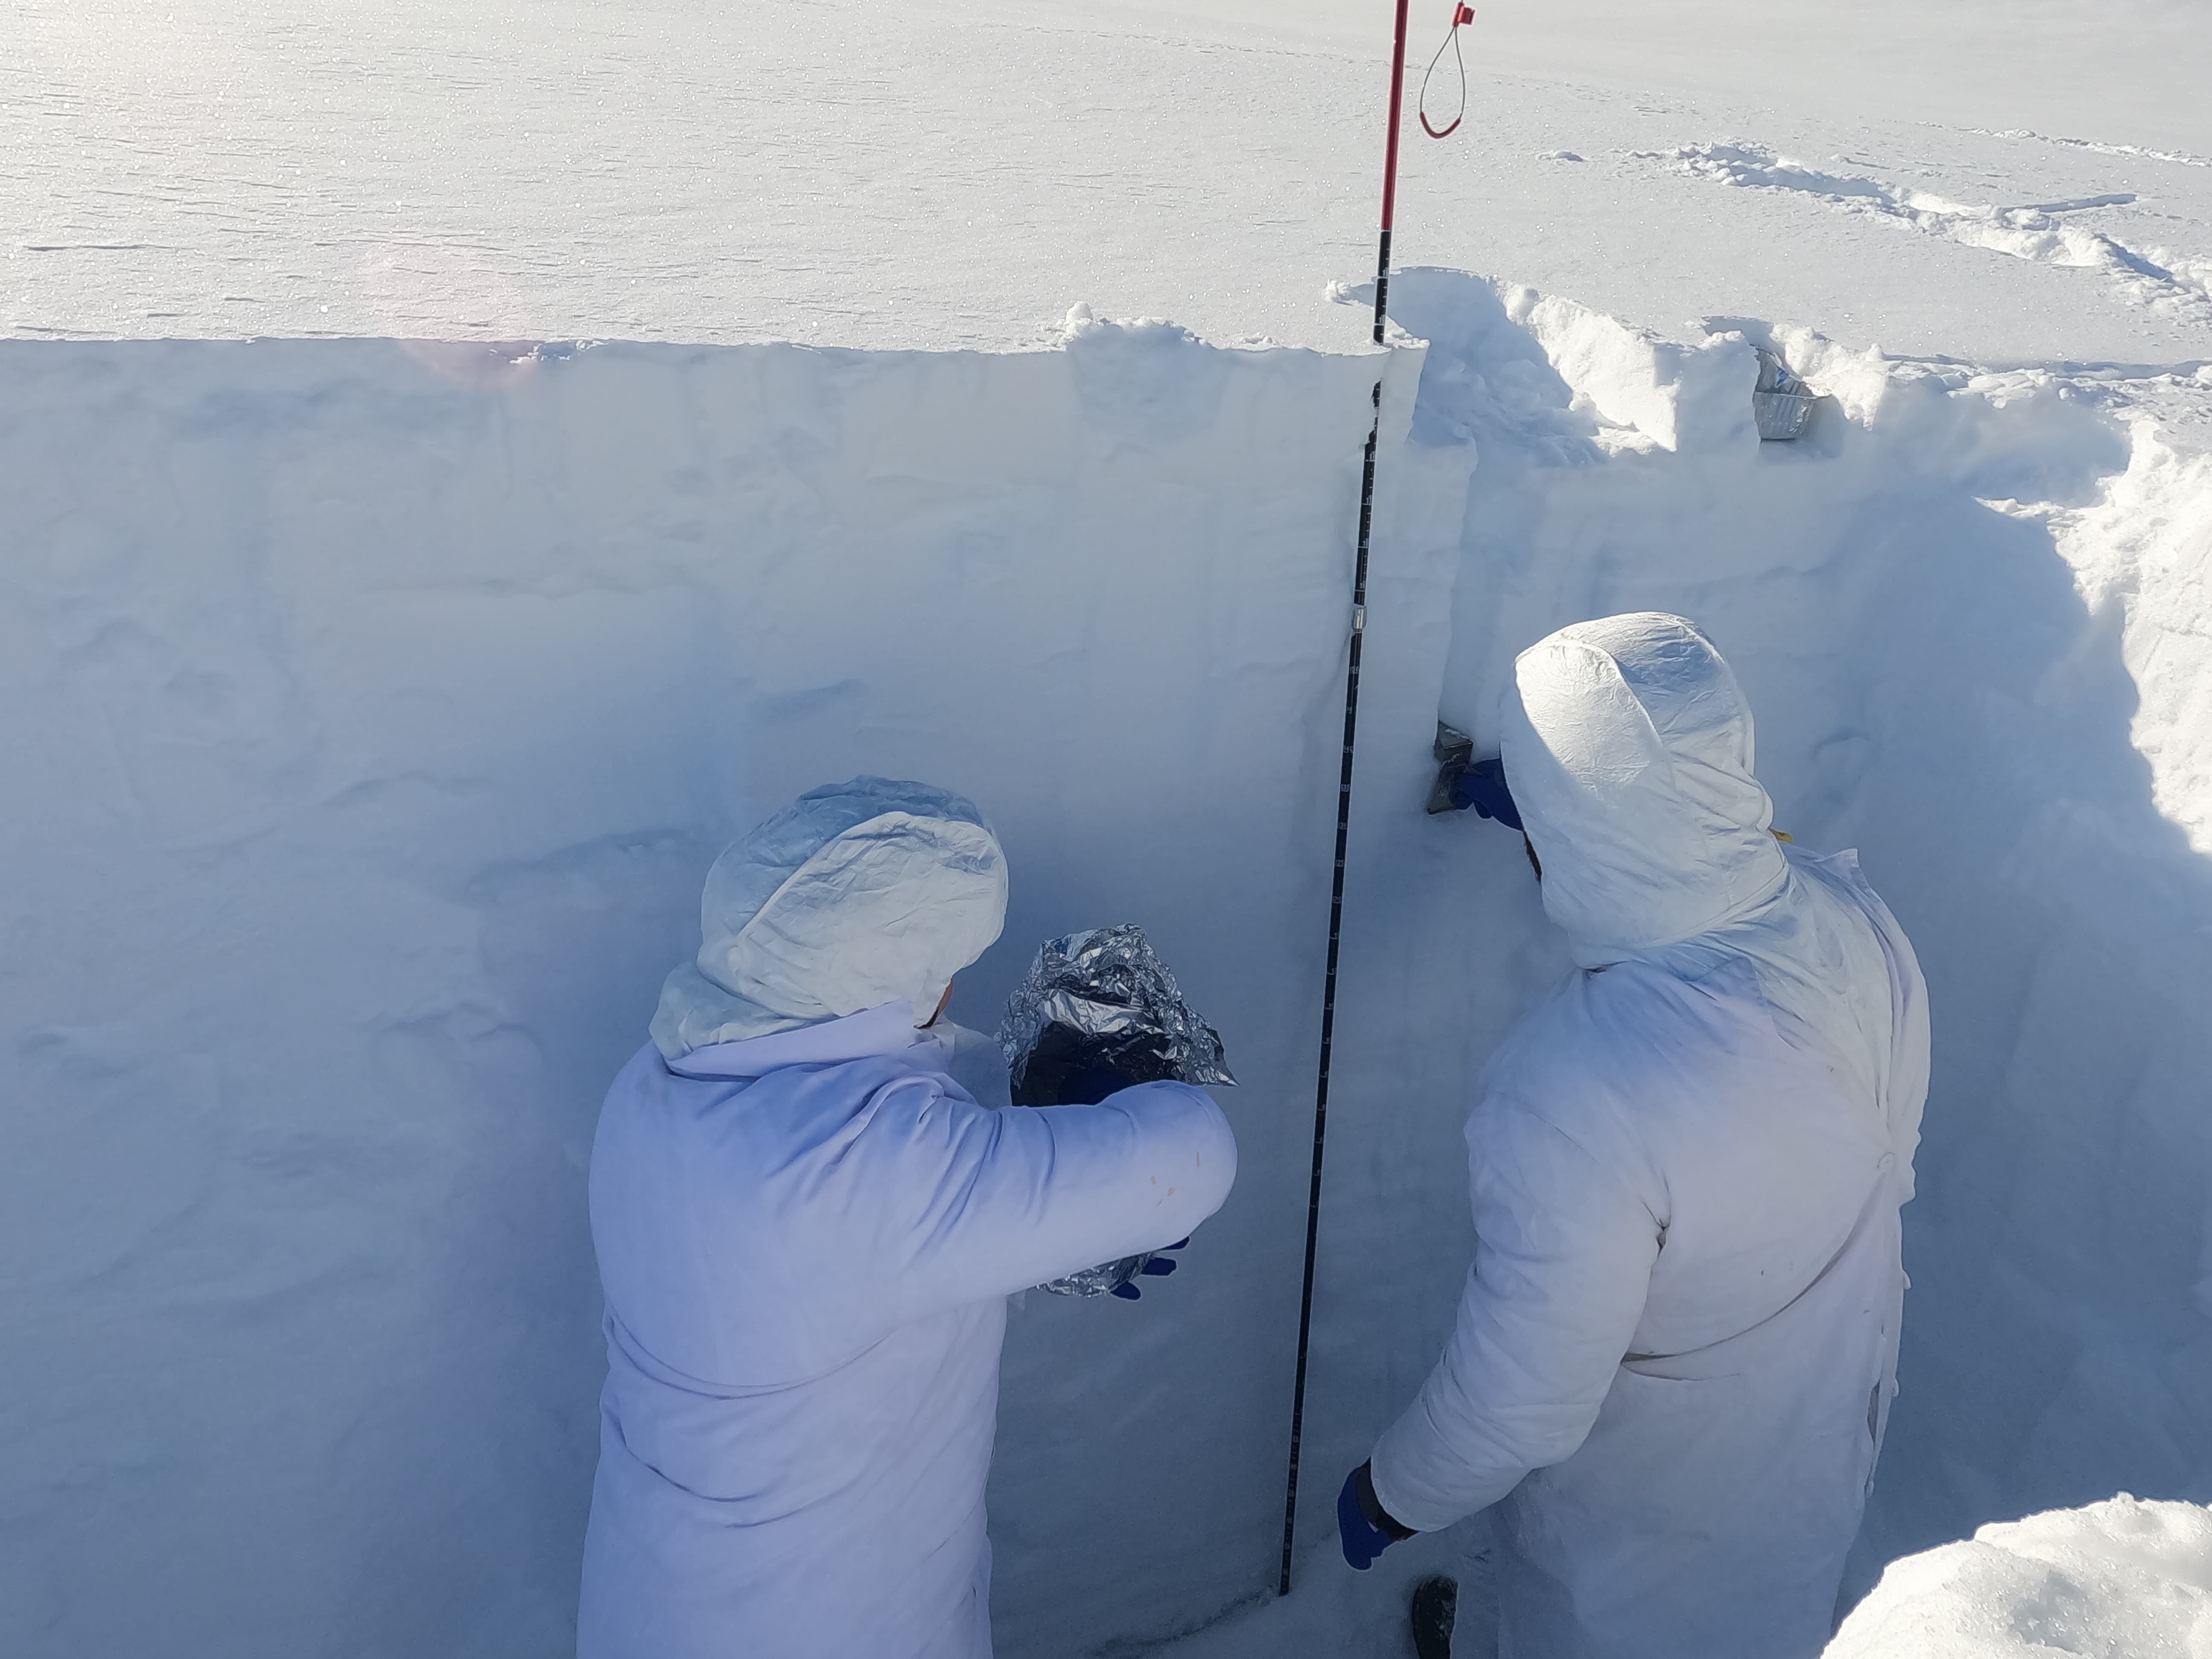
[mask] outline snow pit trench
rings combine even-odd
[[[617,346],[514,355],[356,342],[0,347],[1,707],[21,808],[8,816],[10,1154],[0,1207],[9,1268],[0,1596],[9,1648],[36,1653],[557,1654],[568,1644],[601,1363],[580,1179],[599,1097],[690,938],[698,878],[720,842],[808,784],[865,769],[928,777],[975,794],[1002,827],[1016,874],[1006,939],[962,981],[954,1016],[986,1027],[1041,936],[1099,921],[1141,920],[1231,1048],[1243,1176],[1177,1278],[1134,1307],[1026,1297],[1012,1320],[993,1499],[999,1650],[1011,1657],[1146,1651],[1391,1652],[1405,1578],[1455,1559],[1465,1528],[1395,1553],[1358,1582],[1331,1563],[1334,1483],[1419,1383],[1449,1320],[1469,1249],[1458,1133],[1471,1075],[1522,1006],[1565,965],[1511,836],[1419,811],[1438,709],[1487,743],[1512,652],[1559,623],[1621,609],[1677,609],[1707,625],[1750,690],[1780,823],[1815,848],[1855,844],[1923,954],[1938,1019],[1901,1395],[1851,1589],[1892,1558],[2033,1510],[2110,1496],[2212,1497],[2204,985],[2212,981],[2212,616],[2205,376],[1901,364],[1741,322],[1685,347],[1552,299],[1443,271],[1408,271],[1392,294],[1413,342],[1377,356],[1209,348],[1167,326],[1074,323],[1063,350],[1010,356]],[[1272,1610],[1358,453],[1376,373],[1388,374],[1305,1486],[1303,1590]],[[1775,344],[1833,399],[1796,446],[1759,445],[1748,410],[1753,343]]]

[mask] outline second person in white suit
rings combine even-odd
[[[1911,946],[1848,853],[1822,859],[1778,843],[1768,796],[1754,778],[1752,719],[1729,665],[1689,623],[1643,613],[1571,626],[1522,653],[1504,714],[1504,776],[1540,869],[1542,901],[1579,966],[1512,1031],[1488,1068],[1467,1128],[1477,1247],[1452,1338],[1423,1389],[1347,1484],[1340,1512],[1348,1559],[1363,1565],[1389,1542],[1496,1504],[1503,1659],[1814,1659],[1828,1640],[1841,1572],[1869,1488],[1893,1380],[1904,1285],[1899,1231],[1929,1074],[1926,994]]]

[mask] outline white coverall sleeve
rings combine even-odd
[[[1178,1083],[1153,1083],[1122,1090],[1097,1105],[988,1110],[939,1098],[949,1143],[924,1161],[939,1171],[927,1187],[914,1190],[885,1237],[900,1264],[898,1300],[907,1318],[1007,1293],[1110,1261],[1175,1243],[1220,1207],[1235,1178],[1237,1149],[1219,1106],[1202,1090]],[[921,1140],[933,1139],[928,1125],[914,1126]]]
[[[1419,1532],[1438,1529],[1504,1497],[1529,1471],[1565,1461],[1589,1433],[1640,1321],[1662,1232],[1651,1209],[1620,1179],[1554,1127],[1522,1110],[1480,1109],[1468,1126],[1477,1255],[1460,1304],[1455,1333],[1414,1403],[1382,1436],[1372,1451],[1371,1474],[1378,1501],[1396,1521]]]

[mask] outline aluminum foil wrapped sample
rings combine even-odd
[[[1052,1294],[1080,1297],[1093,1297],[1109,1294],[1134,1279],[1151,1258],[1150,1252],[1086,1269],[1059,1279],[1049,1281],[1038,1287]]]
[[[1778,355],[1762,347],[1757,352],[1760,368],[1753,398],[1757,428],[1762,441],[1792,441],[1800,436],[1809,423],[1819,394],[1792,372]]]
[[[1153,953],[1139,927],[1123,925],[1067,934],[1043,945],[1026,978],[1012,994],[999,1036],[1008,1061],[1013,1101],[1021,1105],[1060,1104],[1057,1085],[1072,1069],[1106,1067],[1134,1082],[1170,1079],[1200,1085],[1233,1085],[1218,1034],[1189,1011],[1171,974]]]
[[[1173,1079],[1199,1085],[1233,1085],[1218,1034],[1190,1011],[1169,971],[1153,953],[1139,927],[1126,925],[1071,933],[1044,944],[1024,982],[1013,993],[998,1038],[1008,1060],[1012,1100],[1018,1107],[1062,1104],[1062,1087],[1085,1073],[1108,1070],[1133,1083]],[[1042,1286],[1055,1295],[1096,1296],[1115,1291],[1141,1272],[1148,1254],[1098,1266]]]

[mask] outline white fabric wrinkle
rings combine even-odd
[[[1752,995],[1768,1009],[1783,1039],[1819,1055],[1848,1091],[1887,1115],[1887,1072],[1893,1038],[1890,974],[1880,935],[1868,924],[1855,858],[1847,853],[1826,860],[1790,848],[1784,850],[1785,880],[1767,899],[1730,923],[1692,940],[1643,953],[1643,958],[1692,985],[1712,988],[1721,994]]]
[[[995,1040],[946,1018],[940,1018],[918,1035],[935,1046],[940,1057],[934,1063],[953,1079],[979,1104],[994,1110],[1012,1107],[1009,1068],[1004,1052]]]
[[[838,1019],[762,1037],[714,1044],[695,1049],[666,1062],[672,1072],[688,1077],[755,1078],[788,1065],[831,1063],[876,1054],[895,1054],[928,1039],[929,1033],[916,1030],[911,1004],[900,1000]]]

